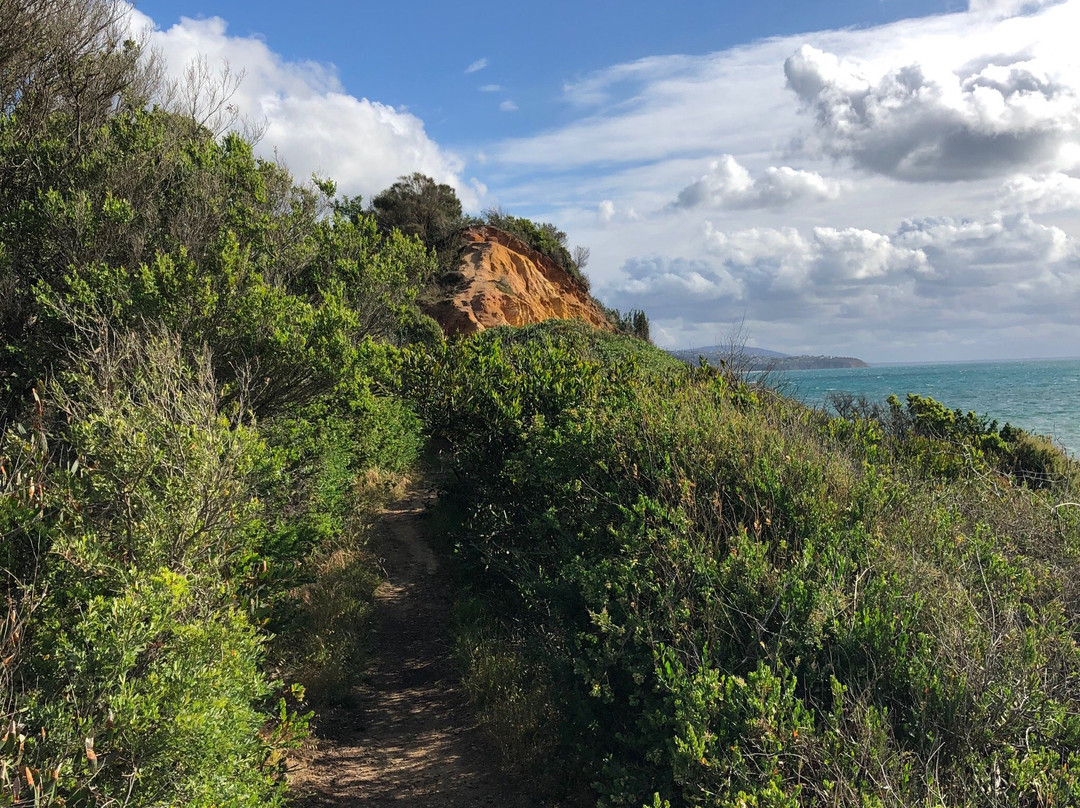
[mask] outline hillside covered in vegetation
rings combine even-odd
[[[1043,440],[915,396],[833,418],[714,369],[689,369],[651,347],[556,322],[529,329],[487,331],[476,340],[443,348],[424,368],[423,417],[454,446],[456,475],[450,489],[462,575],[461,646],[471,685],[512,749],[587,803],[639,806],[653,798],[676,805],[1068,805],[1080,798],[1076,777],[1077,563],[1080,535],[1077,468]]]
[[[698,348],[671,350],[672,355],[686,362],[697,364],[703,359],[713,366],[732,365],[741,370],[779,372],[795,370],[847,368],[859,368],[868,367],[867,363],[858,358],[826,355],[786,355],[775,352],[764,353],[736,345],[720,345]]]
[[[0,545],[5,615],[0,627],[0,804],[257,806],[287,803],[286,755],[305,737],[310,711],[347,696],[364,664],[367,621],[379,571],[366,546],[370,521],[430,442],[448,456],[439,521],[449,540],[457,605],[455,640],[467,690],[508,756],[536,775],[535,788],[553,801],[602,806],[1048,806],[1080,803],[1080,589],[1080,471],[1046,440],[915,395],[881,404],[850,402],[834,415],[800,406],[729,368],[691,368],[650,345],[645,314],[605,312],[613,331],[559,319],[450,341],[421,309],[454,269],[469,224],[450,188],[409,176],[370,202],[338,196],[331,180],[298,183],[281,165],[256,158],[248,138],[216,132],[214,111],[172,103],[112,3],[5,3],[0,59]],[[579,275],[588,252],[569,252],[558,229],[490,211],[485,219]]]

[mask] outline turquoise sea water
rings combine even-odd
[[[824,405],[828,393],[840,391],[866,395],[871,400],[883,401],[892,393],[903,399],[908,392],[933,397],[947,406],[990,416],[1002,425],[1007,422],[1033,432],[1050,436],[1076,456],[1080,456],[1080,359],[979,362],[876,366],[854,369],[788,371],[781,376],[789,394],[809,404]]]

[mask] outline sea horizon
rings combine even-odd
[[[1028,357],[1013,359],[1004,358],[976,359],[930,360],[900,361],[874,362],[863,360],[870,367],[916,366],[923,365],[976,364],[1018,362],[1016,363],[1067,361],[1080,361],[1080,354],[1072,355],[1044,357]]]
[[[894,393],[902,399],[909,393],[932,397],[951,409],[976,412],[1002,424],[1009,423],[1033,433],[1046,435],[1072,455],[1080,457],[1080,356],[1002,360],[974,360],[869,364],[865,367],[849,368],[785,370],[776,374],[787,393],[809,405],[827,407],[829,394],[845,392],[882,402]]]

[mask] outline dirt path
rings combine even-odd
[[[387,579],[377,590],[372,667],[354,708],[339,708],[322,714],[316,726],[317,747],[305,756],[292,779],[297,804],[309,808],[347,806],[441,808],[490,805],[509,808],[537,805],[500,767],[498,753],[482,729],[477,726],[461,690],[451,653],[449,626],[449,596],[426,532],[428,492],[413,486],[404,499],[386,512],[374,548],[383,561]]]

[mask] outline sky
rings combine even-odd
[[[132,15],[177,77],[195,57],[245,76],[232,100],[241,115],[266,129],[257,150],[285,161],[299,180],[315,174],[336,180],[340,192],[369,199],[403,174],[418,170],[454,186],[469,212],[491,207],[559,225],[572,245],[588,245],[593,293],[608,305],[648,312],[657,344],[675,349],[722,343],[740,328],[752,344],[790,353],[853,355],[874,362],[1000,359],[1080,355],[1080,47],[1080,0],[763,0],[759,2],[556,0],[543,4],[412,2],[247,3],[230,0],[143,0]]]

